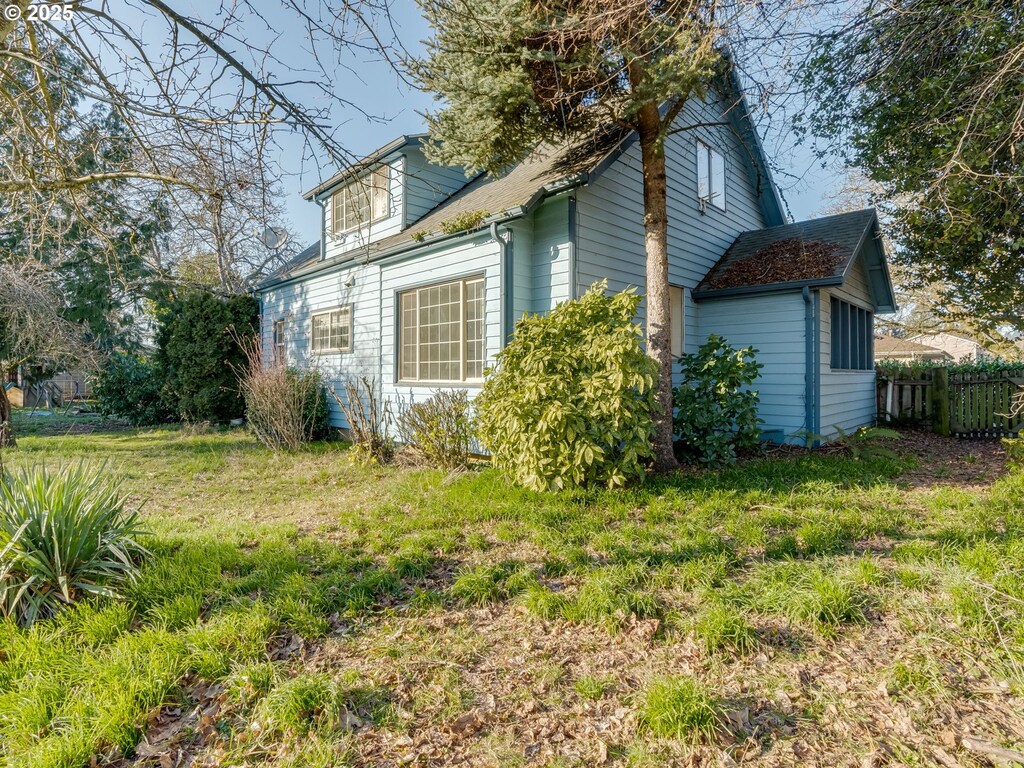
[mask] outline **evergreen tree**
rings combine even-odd
[[[1024,331],[1024,31],[1024,6],[1017,0],[899,0],[883,3],[870,2],[860,15],[824,41],[807,77],[817,102],[808,124],[818,136],[842,143],[849,164],[860,169],[880,190],[875,199],[888,212],[897,245],[895,257],[917,286],[942,285],[944,307],[962,307],[955,320],[981,321],[991,327],[1010,325]]]
[[[444,106],[427,117],[432,138],[428,151],[434,160],[500,174],[542,144],[586,138],[613,127],[637,132],[642,156],[646,265],[646,337],[648,354],[657,362],[659,375],[654,451],[656,471],[669,471],[677,466],[672,443],[672,397],[667,242],[666,168],[663,143],[689,97],[700,97],[726,64],[719,45],[720,28],[715,19],[716,3],[711,0],[652,2],[645,0],[557,0],[543,3],[530,0],[417,0],[434,30],[425,58],[413,67],[422,86],[435,93]]]

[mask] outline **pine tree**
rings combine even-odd
[[[666,172],[664,142],[688,98],[701,96],[724,64],[714,0],[651,1],[644,0],[418,0],[435,33],[427,43],[427,55],[413,68],[422,86],[435,93],[444,106],[427,116],[433,141],[427,150],[434,160],[499,175],[543,143],[559,144],[617,126],[637,133],[642,156],[646,265],[646,314],[647,352],[659,364],[658,408],[654,446],[656,471],[670,471],[677,466],[672,443],[672,402],[668,272]]]

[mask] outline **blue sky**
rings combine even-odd
[[[364,111],[381,116],[381,120],[369,120],[356,109],[334,109],[337,137],[345,149],[358,156],[366,154],[402,134],[420,132],[425,130],[421,112],[432,104],[432,97],[409,87],[388,64],[357,53],[339,66],[335,87],[350,101]],[[825,171],[807,148],[795,146],[791,136],[783,131],[770,137],[765,146],[775,161],[787,174],[776,179],[793,216],[799,220],[819,214],[838,190],[842,180],[836,172]],[[303,142],[299,136],[287,136],[282,142],[281,164],[289,173],[285,180],[287,211],[297,235],[305,243],[315,241],[319,236],[318,206],[302,199],[300,194],[332,174],[335,169],[331,164],[319,164],[304,156]],[[422,42],[430,33],[413,0],[395,0],[392,11],[400,41],[413,55],[422,51]]]

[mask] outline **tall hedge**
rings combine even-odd
[[[249,296],[222,297],[203,292],[193,292],[174,302],[161,314],[156,335],[157,347],[156,361],[164,376],[163,397],[185,422],[222,422],[243,416],[246,407],[239,386],[239,373],[245,368],[245,357],[236,340],[240,338],[249,338],[258,331],[259,307],[257,300]]]

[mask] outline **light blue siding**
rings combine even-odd
[[[569,197],[565,195],[545,202],[533,215],[533,237],[530,254],[531,272],[531,311],[537,313],[549,311],[560,302],[569,298],[570,277],[569,273],[570,247],[568,226],[569,222]]]
[[[380,316],[379,267],[371,264],[348,266],[339,270],[273,288],[261,294],[261,331],[265,351],[269,356],[273,341],[273,322],[284,320],[288,365],[318,369],[324,376],[327,384],[342,396],[346,382],[356,377],[366,376],[376,380],[380,373],[380,349],[379,338]],[[311,350],[312,317],[316,312],[346,305],[352,305],[353,333],[353,352],[327,355],[314,355]],[[348,425],[334,398],[329,398],[331,424],[346,429]]]
[[[831,370],[831,304],[830,297],[834,295],[842,300],[873,312],[875,308],[870,297],[866,274],[859,257],[851,267],[847,279],[842,286],[821,291],[820,312],[820,336],[821,340],[820,373],[821,433],[830,438],[838,435],[837,426],[848,432],[862,426],[875,424],[876,418],[875,370],[859,371]]]
[[[727,125],[713,125],[671,134],[666,140],[669,263],[670,283],[686,289],[685,350],[691,353],[704,334],[698,315],[700,308],[688,296],[740,232],[767,225],[751,168],[750,151]],[[643,291],[646,276],[642,189],[642,167],[639,144],[634,142],[593,184],[577,192],[578,249],[576,258],[578,291],[605,277],[612,292],[632,285]],[[697,139],[721,151],[726,161],[726,211],[709,206],[702,214],[697,199]],[[712,93],[706,101],[692,101],[682,112],[675,125],[680,128],[694,124],[723,122],[728,103]],[[641,304],[639,318],[642,323],[645,309]]]
[[[805,410],[805,305],[800,293],[782,293],[703,301],[700,306],[700,330],[701,342],[710,334],[722,335],[733,347],[754,346],[758,351],[756,358],[764,366],[755,387],[760,395],[759,415],[763,422],[762,431],[782,430],[787,442],[803,442],[798,433],[807,428]]]
[[[418,146],[410,146],[405,151],[406,188],[405,193],[405,226],[410,227],[419,219],[469,182],[462,168],[436,165],[428,162]]]

